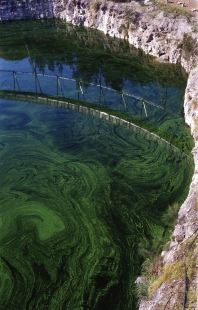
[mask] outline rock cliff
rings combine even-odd
[[[151,5],[147,6],[142,6],[136,2],[117,4],[119,3],[107,2],[103,0],[70,0],[42,0],[40,1],[26,0],[10,1],[1,1],[0,14],[2,20],[33,18],[47,18],[54,17],[59,18],[76,25],[91,27],[102,31],[107,35],[116,37],[127,40],[133,45],[156,57],[160,61],[175,63],[180,63],[189,75],[185,96],[184,106],[185,120],[190,127],[195,142],[195,146],[192,151],[194,158],[195,166],[195,170],[188,197],[181,207],[178,216],[178,223],[175,227],[169,249],[163,253],[163,262],[165,266],[178,261],[178,259],[185,261],[187,247],[183,246],[198,232],[198,204],[197,200],[198,192],[198,83],[198,61],[197,52],[198,40],[196,19],[188,16],[180,16],[172,12],[167,12]],[[179,277],[177,281],[169,279],[162,284],[153,294],[150,301],[141,302],[140,309],[174,309],[187,302],[186,277]],[[192,287],[192,294],[196,294],[196,285],[193,286],[193,281],[197,281],[194,274],[192,279],[188,279],[188,287]],[[195,299],[191,304],[191,309],[198,306]],[[198,249],[197,245],[193,251],[197,253]]]

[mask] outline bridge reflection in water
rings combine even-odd
[[[3,90],[12,90],[22,92],[33,92],[42,94],[54,95],[74,99],[83,100],[95,104],[104,105],[110,108],[121,111],[133,116],[139,116],[146,119],[152,116],[157,110],[161,111],[160,117],[162,117],[167,113],[171,114],[177,117],[181,116],[166,108],[166,98],[161,105],[145,99],[137,95],[120,90],[118,90],[105,86],[101,84],[101,79],[99,76],[97,83],[86,83],[80,80],[72,78],[69,78],[62,76],[37,73],[33,67],[33,72],[29,72],[6,70],[0,70],[3,74],[3,78],[1,78],[0,89]]]
[[[111,122],[115,124],[123,127],[143,136],[145,138],[149,140],[153,141],[158,144],[172,152],[178,157],[182,160],[191,165],[192,161],[190,157],[175,146],[159,136],[133,123],[121,118],[103,111],[88,107],[86,105],[82,105],[69,102],[56,99],[57,100],[46,97],[40,97],[36,95],[15,94],[7,92],[2,92],[0,95],[0,99],[15,100],[17,101],[32,102],[40,104],[46,104],[55,107],[64,108],[94,116]]]

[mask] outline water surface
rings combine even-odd
[[[135,279],[140,274],[140,265],[143,259],[139,253],[139,244],[144,236],[152,241],[156,248],[160,248],[162,239],[168,240],[168,235],[161,218],[168,205],[177,202],[181,203],[187,195],[192,169],[183,161],[167,150],[137,134],[99,119],[75,112],[46,106],[5,100],[0,100],[0,107],[0,230],[0,271],[1,275],[0,294],[0,304],[3,309],[44,309],[96,309],[125,310],[136,309],[136,303],[133,292]],[[189,134],[181,117],[182,99],[186,78],[176,78],[179,68],[174,66],[163,70],[140,52],[121,42],[90,30],[82,29],[78,32],[72,26],[59,23],[55,26],[54,21],[40,22],[31,21],[1,24],[0,30],[3,34],[1,44],[1,68],[32,72],[31,61],[35,64],[38,72],[66,75],[80,79],[85,84],[94,81],[99,75],[103,84],[144,94],[151,100],[166,96],[168,103],[179,116],[165,113],[165,117],[156,110],[151,113],[152,117],[148,120],[163,130],[169,129],[190,147]],[[11,80],[1,73],[1,88],[8,87]],[[24,42],[28,43],[32,61],[28,56]]]

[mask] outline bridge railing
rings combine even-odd
[[[52,99],[46,97],[33,96],[21,94],[17,94],[1,93],[0,98],[11,100],[25,101],[30,102],[34,102],[40,104],[45,104],[56,107],[67,109],[94,116],[113,123],[120,126],[128,129],[132,131],[141,135],[148,140],[154,141],[156,143],[167,149],[174,154],[179,158],[184,161],[188,164],[192,164],[192,159],[178,148],[164,139],[157,135],[133,123],[111,114],[92,108],[65,101]]]
[[[119,91],[101,84],[99,79],[97,83],[90,83],[84,84],[81,80],[55,75],[44,74],[33,72],[29,72],[6,70],[0,70],[0,90],[12,90],[25,92],[33,92],[37,94],[42,94],[54,95],[73,99],[84,100],[87,102],[98,105],[103,105],[115,110],[143,119],[151,119],[155,114],[155,118],[163,118],[168,113],[174,115],[174,117],[181,117],[179,115],[166,108],[165,104],[161,105],[143,98],[135,94],[122,91]]]

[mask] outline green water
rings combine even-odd
[[[99,119],[79,113],[41,105],[1,100],[0,105],[0,270],[1,277],[0,286],[0,309],[19,310],[31,309],[46,310],[70,309],[75,310],[85,309],[94,310],[126,310],[137,309],[134,293],[134,281],[139,274],[142,258],[138,253],[138,246],[143,237],[150,238],[160,248],[161,240],[168,240],[168,235],[161,218],[168,205],[177,202],[182,203],[187,194],[193,169],[167,150],[137,134]],[[174,90],[178,95],[175,109],[180,115],[185,82],[184,78],[173,79],[172,83],[164,71],[160,74],[160,66],[152,63],[142,54],[119,42],[116,52],[109,52],[110,61],[115,68],[120,56],[116,53],[126,48],[128,52],[125,56],[130,68],[132,59],[138,63],[134,70],[139,77],[139,82],[129,77],[123,79],[125,87],[129,87],[129,81],[146,89],[147,96],[152,96],[157,84],[164,91],[168,87],[170,105],[175,97]],[[1,48],[2,67],[31,69],[27,56],[20,34],[29,31],[29,38],[35,32],[35,46],[33,36],[31,42],[37,64],[45,59],[47,64],[45,71],[49,70],[49,58],[46,41],[52,37],[44,35],[37,43],[41,31],[36,34],[36,26],[41,22],[28,23],[4,23],[0,28],[5,34]],[[71,57],[74,61],[74,47],[55,40],[56,44],[51,47],[56,62],[62,58],[62,73],[74,74],[73,65],[66,62],[63,50],[72,49]],[[186,137],[186,143],[190,145],[189,133],[184,126],[183,120],[167,116],[166,120],[159,117],[156,122],[162,129],[171,127],[182,137]],[[104,43],[99,52],[104,56],[104,45],[112,41],[93,32],[91,38],[95,38]],[[90,70],[83,72],[93,78],[93,68],[97,61],[90,58]],[[89,51],[87,45],[83,47],[81,68]],[[136,67],[142,67],[145,62],[144,80]],[[51,27],[47,24],[54,37],[57,29],[57,38],[60,39],[58,29]],[[22,30],[17,37],[9,28],[15,31],[14,24]],[[72,41],[78,46],[82,46],[83,29],[77,45],[77,39]],[[179,68],[168,66],[167,72],[178,72]],[[118,77],[121,71],[126,72],[123,66],[117,65]],[[57,64],[52,71],[59,70]],[[42,39],[45,43],[42,52]],[[88,45],[92,41],[83,41]]]
[[[0,235],[1,275],[0,298],[2,306],[12,309],[103,309],[131,309],[133,302],[133,283],[139,271],[138,243],[141,236],[164,232],[159,219],[163,211],[169,203],[182,200],[186,193],[190,178],[189,167],[169,153],[152,142],[121,128],[95,118],[72,112],[43,106],[16,102],[2,101],[0,122],[1,152],[1,194],[0,198],[1,230]]]

